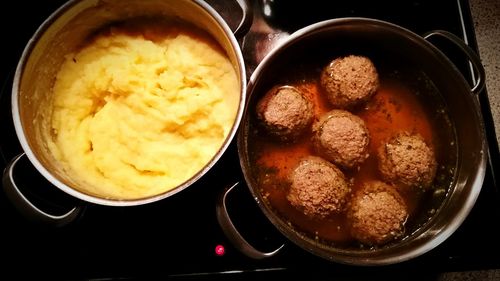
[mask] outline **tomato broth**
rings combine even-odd
[[[369,131],[370,138],[368,159],[357,169],[343,171],[352,184],[353,194],[365,182],[373,180],[382,180],[378,172],[376,152],[378,147],[398,132],[407,131],[420,134],[429,145],[434,148],[438,164],[437,174],[431,188],[425,192],[415,189],[398,189],[404,199],[410,216],[406,224],[406,234],[408,235],[417,230],[436,213],[452,182],[456,158],[456,150],[453,127],[446,113],[446,107],[432,83],[421,73],[414,73],[413,69],[406,72],[390,69],[379,73],[380,87],[373,97],[366,103],[349,111],[363,119]],[[289,174],[302,157],[317,154],[312,144],[312,129],[293,142],[283,143],[268,136],[263,128],[259,126],[255,118],[251,118],[248,144],[253,176],[266,203],[294,228],[311,238],[336,245],[353,246],[361,246],[349,234],[345,213],[330,216],[324,219],[310,218],[292,206],[286,197],[290,184],[288,180]],[[319,83],[320,67],[312,67],[298,75],[291,72],[282,79],[277,79],[278,83],[291,85],[300,89],[314,104],[315,122],[324,114],[333,109],[327,100]]]

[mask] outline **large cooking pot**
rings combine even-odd
[[[258,66],[249,81],[248,90],[249,99],[238,136],[238,150],[245,181],[258,206],[273,225],[288,239],[303,249],[328,260],[346,264],[359,265],[382,265],[402,262],[423,254],[437,246],[450,236],[462,223],[473,206],[480,192],[484,178],[487,155],[484,126],[476,95],[484,88],[484,71],[477,56],[457,37],[445,31],[433,31],[422,37],[400,26],[379,20],[362,18],[340,18],[321,22],[306,27],[296,32],[269,53]],[[423,75],[410,76],[409,83],[432,85],[442,100],[454,132],[457,148],[446,152],[457,156],[452,161],[453,171],[445,197],[435,206],[431,216],[408,236],[397,242],[385,246],[372,248],[341,248],[304,233],[280,214],[269,204],[261,190],[256,174],[258,168],[252,160],[253,125],[257,101],[276,83],[276,74],[291,69],[299,71],[301,64],[307,64],[308,58],[330,58],[352,53],[361,54],[374,59],[378,66],[391,62],[393,69],[409,69]],[[235,184],[221,195],[217,208],[217,215],[221,227],[236,247],[247,256],[258,259],[276,255],[280,250],[265,253],[258,250],[248,243],[233,225],[229,217],[226,202],[229,193],[238,184]],[[476,84],[471,88],[459,71],[447,57],[431,43],[426,40],[431,37],[444,38],[458,46],[468,57],[474,66],[478,76]],[[426,107],[436,106],[429,101]]]
[[[236,1],[243,11],[243,18],[234,34],[226,22],[212,7],[202,0],[175,0],[171,1],[159,0],[138,1],[134,0],[74,0],[66,3],[45,20],[30,40],[25,48],[16,70],[12,88],[12,112],[16,133],[25,154],[36,169],[57,188],[80,200],[97,204],[113,206],[130,206],[150,203],[166,198],[183,190],[191,185],[211,169],[227,148],[236,132],[244,109],[247,83],[243,57],[236,36],[240,37],[247,32],[251,24],[251,13],[247,1],[241,0]],[[101,29],[114,23],[133,19],[146,17],[187,23],[195,26],[207,32],[216,40],[235,68],[240,90],[236,93],[239,106],[236,116],[229,132],[222,145],[205,166],[186,181],[169,191],[145,198],[126,200],[111,199],[83,192],[77,187],[80,183],[72,178],[49,151],[46,138],[50,135],[49,117],[41,109],[45,106],[50,106],[52,89],[56,75],[67,54],[77,51],[91,36]],[[18,188],[13,175],[16,164],[24,154],[15,157],[5,170],[3,180],[4,189],[11,200],[22,213],[33,219],[58,225],[67,223],[76,217],[82,208],[77,206],[64,215],[54,215],[40,209],[27,199]]]

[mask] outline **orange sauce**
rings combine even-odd
[[[260,190],[269,204],[298,230],[313,238],[337,244],[347,244],[353,242],[348,230],[345,214],[334,215],[325,219],[311,219],[290,205],[286,197],[289,186],[287,178],[300,159],[308,155],[317,155],[311,143],[312,132],[307,133],[294,143],[281,143],[265,136],[265,132],[258,129],[249,137],[253,140],[249,145],[254,154],[253,160],[258,168],[255,173]],[[434,125],[422,102],[417,98],[414,92],[396,79],[390,78],[381,79],[380,89],[366,104],[350,111],[363,119],[370,133],[369,158],[360,166],[359,170],[344,171],[345,175],[353,181],[353,192],[360,188],[362,183],[372,180],[381,180],[377,166],[376,151],[386,140],[398,132],[404,130],[419,134],[432,146],[436,147],[436,138]],[[289,84],[299,88],[314,104],[316,121],[324,114],[333,109],[326,99],[316,79],[302,79],[298,82]],[[423,192],[405,190],[401,193],[407,205],[411,217],[420,210],[419,206]]]

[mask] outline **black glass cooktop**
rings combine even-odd
[[[442,272],[500,268],[500,231],[497,226],[500,221],[498,173],[492,168],[500,166],[500,158],[486,90],[479,95],[490,148],[490,158],[481,194],[467,219],[453,235],[433,250],[415,259],[394,265],[381,267],[363,267],[347,266],[325,261],[295,246],[278,233],[262,214],[244,184],[240,185],[229,199],[229,211],[241,233],[258,248],[265,251],[285,244],[283,251],[274,257],[262,260],[254,260],[239,253],[225,237],[216,220],[215,203],[218,195],[229,185],[242,179],[236,147],[234,142],[218,163],[198,182],[182,192],[156,203],[134,207],[108,207],[89,204],[82,215],[72,224],[59,228],[42,226],[27,220],[17,212],[4,193],[0,191],[0,225],[2,233],[0,243],[0,279],[27,279],[67,280],[148,279],[225,279],[229,280],[250,279],[291,278],[313,280],[349,280],[367,277],[371,280],[418,280],[425,274],[425,281]],[[477,49],[468,1],[454,0],[430,1],[315,1],[258,0],[253,2],[255,21],[250,32],[241,42],[249,76],[271,45],[299,28],[324,19],[355,16],[381,19],[403,26],[419,34],[435,29],[447,30],[463,38],[473,49]],[[21,151],[12,123],[10,104],[12,74],[24,46],[41,22],[65,1],[51,0],[29,2],[20,0],[0,3],[0,17],[2,32],[2,47],[0,69],[2,87],[0,105],[0,168]],[[16,175],[25,194],[39,204],[56,212],[63,211],[76,201],[51,186],[35,171],[25,159]],[[222,0],[208,0],[233,27],[241,14],[230,1]],[[468,81],[473,79],[468,63],[460,53],[444,43],[436,42],[459,68]],[[224,255],[216,255],[217,246],[224,246]],[[256,49],[264,40],[268,43],[267,49]]]

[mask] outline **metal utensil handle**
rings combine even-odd
[[[7,196],[19,212],[29,220],[47,225],[58,227],[63,226],[75,220],[84,209],[84,206],[76,206],[66,213],[62,215],[52,215],[40,209],[31,202],[20,190],[14,180],[14,170],[18,162],[26,153],[22,153],[12,159],[5,169],[2,177],[3,188]]]
[[[277,249],[271,252],[262,252],[256,249],[246,241],[243,237],[238,231],[232,222],[229,216],[226,205],[226,201],[227,195],[240,183],[238,182],[225,190],[219,197],[216,206],[216,211],[217,219],[223,231],[232,244],[242,253],[251,258],[256,259],[262,259],[274,256],[276,254],[285,246],[283,244]]]
[[[251,4],[249,0],[236,0],[242,10],[242,18],[238,26],[234,32],[235,37],[239,39],[246,35],[250,29],[252,25],[253,21],[253,10]]]
[[[463,51],[470,61],[475,69],[477,73],[477,77],[475,85],[472,87],[471,91],[476,95],[484,89],[485,85],[485,71],[480,59],[478,55],[467,45],[466,45],[464,41],[457,36],[450,32],[442,30],[434,30],[424,34],[423,38],[427,40],[433,36],[440,36],[447,39],[453,43]]]

